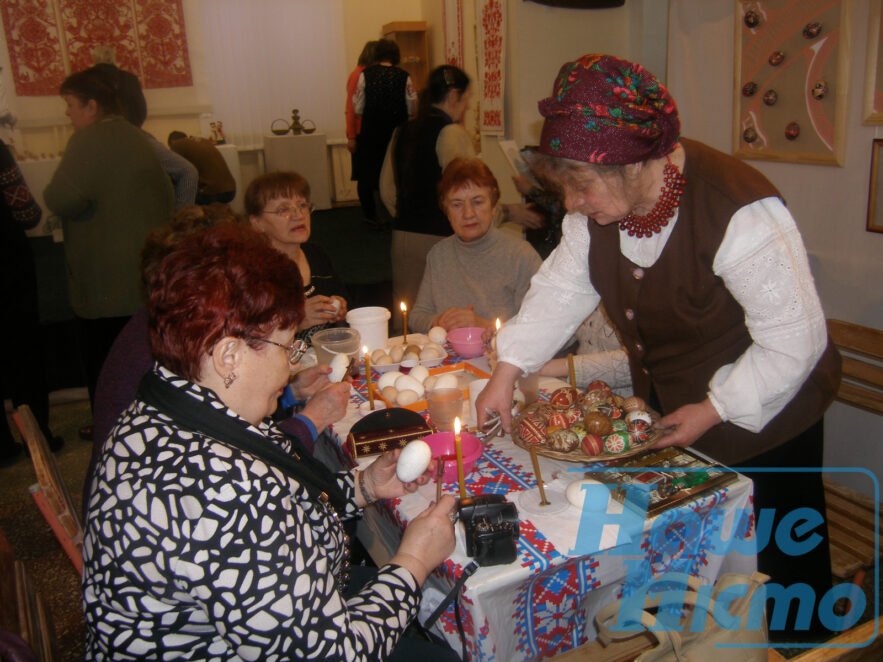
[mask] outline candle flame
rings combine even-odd
[[[496,325],[496,330],[499,331],[501,327],[501,323],[499,318],[496,318],[495,327]]]
[[[363,345],[362,350],[363,354],[367,355],[368,353],[368,349],[366,345]]]
[[[455,417],[454,424],[454,429],[455,435],[459,435],[461,430],[461,425],[459,417]]]
[[[403,300],[401,303],[400,301],[400,308],[404,313],[407,309],[406,305],[404,301]]]

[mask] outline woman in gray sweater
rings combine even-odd
[[[481,160],[456,158],[445,168],[439,187],[439,202],[455,234],[436,244],[428,254],[424,274],[410,320],[414,331],[425,332],[433,326],[441,326],[449,331],[456,328],[475,326],[493,330],[495,318],[506,320],[517,312],[533,276],[543,261],[529,243],[492,226],[499,197],[499,186],[489,168]]]

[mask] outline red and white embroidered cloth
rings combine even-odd
[[[60,84],[69,73],[87,68],[93,64],[92,50],[99,46],[112,48],[117,66],[138,75],[144,88],[179,87],[193,85],[184,22],[182,0],[167,0],[160,2],[149,0],[3,0],[0,6],[17,96],[57,95]]]
[[[505,30],[505,4],[503,0],[476,0],[475,6],[478,37],[477,49],[478,63],[478,76],[480,99],[480,112],[479,121],[481,134],[500,135],[505,134],[504,114]]]

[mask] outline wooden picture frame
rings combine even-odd
[[[846,112],[851,44],[852,0],[736,0],[733,152],[740,158],[827,165],[843,165],[845,157]]]
[[[883,50],[880,45],[883,40],[883,15],[880,2],[871,2],[868,26],[867,58],[864,95],[864,102],[863,123],[867,125],[876,125],[883,124]]]
[[[881,149],[883,149],[883,139],[873,139],[869,187],[867,221],[867,231],[883,233],[883,168],[881,168]]]

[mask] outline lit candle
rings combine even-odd
[[[567,362],[569,374],[570,383],[572,387],[576,388],[576,384],[575,371],[574,363],[573,354],[567,354]]]
[[[465,500],[467,497],[465,486],[465,478],[463,460],[461,438],[460,434],[461,426],[459,417],[455,417],[454,424],[454,434],[455,448],[459,487],[461,500]]]
[[[407,345],[407,337],[408,333],[407,328],[407,309],[406,305],[404,301],[400,302],[400,307],[402,312],[403,320],[403,344]]]
[[[501,327],[501,322],[499,318],[496,318],[495,323],[495,332],[491,340],[491,351],[495,353],[496,351],[496,337]]]
[[[370,410],[374,411],[374,398],[373,387],[371,377],[371,368],[369,352],[367,346],[363,346],[364,360],[366,380]]]

